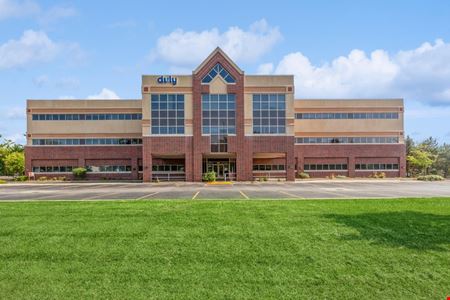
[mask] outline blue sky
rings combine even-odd
[[[406,133],[419,140],[431,135],[443,142],[450,142],[450,1],[274,1],[256,5],[252,3],[230,0],[217,7],[210,1],[149,1],[74,1],[0,0],[0,134],[22,143],[26,127],[24,113],[26,99],[132,98],[140,98],[140,80],[142,74],[174,74],[189,73],[215,46],[221,46],[247,74],[295,74],[297,98],[404,98],[406,107]]]

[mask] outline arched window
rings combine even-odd
[[[207,84],[211,82],[217,75],[219,75],[228,83],[236,83],[236,81],[234,77],[225,69],[224,69],[220,63],[217,63],[210,71],[202,80],[202,84]]]

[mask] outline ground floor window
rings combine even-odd
[[[212,172],[216,173],[216,179],[221,180],[234,180],[236,176],[236,162],[235,158],[203,158],[203,173]]]
[[[75,168],[77,167],[75,166],[35,166],[31,169],[36,173],[71,173],[74,167]]]
[[[285,171],[285,165],[283,164],[272,165],[268,164],[255,164],[257,165],[253,165],[253,170],[256,171]]]
[[[305,164],[304,166],[304,170],[307,171],[338,171],[347,170],[347,164]]]
[[[126,173],[131,172],[132,168],[131,166],[119,166],[111,165],[107,165],[105,166],[87,166],[86,168],[88,172],[93,173]]]
[[[399,170],[399,164],[387,163],[388,164],[382,163],[373,163],[369,164],[356,164],[355,169],[355,170],[359,171],[363,171],[367,170],[371,171],[388,170]]]

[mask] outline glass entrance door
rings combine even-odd
[[[216,180],[235,180],[235,172],[236,168],[235,159],[231,159],[205,158],[203,162],[203,173],[210,172],[215,172],[216,176]]]

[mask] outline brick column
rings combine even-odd
[[[295,181],[295,161],[294,152],[292,151],[288,151],[286,154],[286,180],[289,181]]]
[[[399,177],[406,177],[407,174],[405,173],[407,172],[406,167],[406,145],[402,145],[402,150],[400,151],[399,164]]]
[[[137,180],[138,178],[138,159],[137,157],[133,157],[131,160],[132,174],[132,178],[133,180]]]
[[[84,167],[86,166],[85,159],[83,158],[78,158],[78,167]]]
[[[349,156],[348,159],[348,164],[347,162],[348,170],[348,176],[351,177],[355,177],[356,174],[355,169],[355,162],[356,160],[354,156]]]
[[[143,151],[142,155],[143,171],[143,182],[151,182],[152,180],[152,165],[151,142],[151,138],[147,137],[143,137]]]

